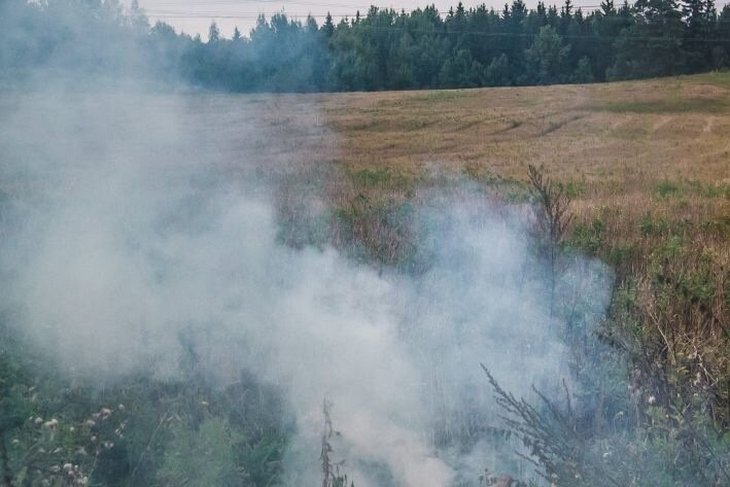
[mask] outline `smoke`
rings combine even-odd
[[[318,480],[323,398],[332,402],[332,419],[338,432],[337,453],[347,458],[347,469],[358,486],[447,486],[461,478],[475,482],[481,469],[494,464],[499,446],[484,440],[483,429],[498,423],[489,388],[478,365],[482,362],[514,393],[528,395],[533,384],[548,391],[569,375],[566,351],[558,336],[559,319],[552,302],[576,299],[572,318],[587,327],[600,316],[607,301],[608,277],[600,264],[576,258],[562,271],[556,291],[530,246],[525,211],[497,209],[476,194],[444,200],[432,197],[418,212],[419,254],[429,265],[419,276],[385,272],[351,261],[332,248],[290,248],[277,241],[279,229],[271,174],[263,171],[255,149],[266,135],[256,122],[260,114],[243,97],[212,95],[153,95],[32,91],[1,98],[0,139],[4,229],[2,257],[4,309],[12,311],[12,323],[73,377],[102,384],[142,371],[160,380],[179,376],[186,356],[193,352],[211,380],[223,384],[236,378],[242,368],[283,390],[298,426],[287,455],[287,485],[314,485]]]

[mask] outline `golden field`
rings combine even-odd
[[[506,201],[524,201],[528,198],[527,165],[536,166],[571,197],[572,222],[563,241],[566,247],[600,257],[614,268],[617,278],[606,338],[627,352],[635,369],[644,373],[646,389],[663,391],[665,402],[675,392],[709,391],[714,418],[727,425],[730,420],[730,141],[730,74],[715,74],[606,84],[437,91],[265,96],[247,96],[245,104],[257,107],[260,133],[257,157],[260,163],[279,166],[291,183],[280,186],[278,195],[284,221],[297,221],[301,198],[313,193],[351,223],[344,231],[339,224],[332,240],[364,245],[373,259],[392,264],[408,251],[407,235],[379,215],[418,197],[421,189],[440,185],[443,180],[469,181]]]

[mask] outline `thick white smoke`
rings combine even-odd
[[[499,211],[470,198],[435,204],[419,213],[418,224],[423,228],[420,254],[428,259],[429,269],[420,276],[389,275],[352,262],[332,249],[292,249],[277,243],[277,221],[269,185],[261,182],[254,148],[263,142],[244,97],[207,95],[79,95],[36,93],[3,99],[0,139],[6,215],[2,262],[7,281],[4,306],[14,310],[14,323],[74,375],[104,383],[141,370],[162,379],[177,376],[185,350],[192,347],[213,379],[226,382],[246,368],[260,380],[281,386],[296,416],[299,436],[293,440],[288,456],[288,485],[316,485],[324,397],[333,402],[332,416],[349,471],[358,486],[388,485],[380,471],[388,471],[392,485],[432,487],[448,486],[459,474],[474,478],[490,462],[488,444],[461,456],[449,450],[449,439],[491,421],[496,424],[491,395],[478,363],[483,362],[515,393],[529,393],[529,385],[551,387],[567,376],[564,348],[556,337],[547,280],[530,251],[521,216]],[[608,284],[600,265],[576,261],[559,283],[562,299],[580,288],[586,322],[603,311]]]

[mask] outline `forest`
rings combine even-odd
[[[3,39],[0,63],[4,71],[20,71],[37,66],[84,66],[89,70],[118,69],[127,62],[138,68],[145,65],[156,78],[210,89],[243,92],[360,91],[538,85],[565,83],[583,83],[695,73],[726,68],[730,62],[730,6],[726,4],[718,14],[712,0],[643,0],[617,5],[611,0],[602,2],[600,8],[584,13],[568,0],[560,7],[539,2],[535,9],[528,9],[522,0],[516,0],[499,11],[482,6],[467,9],[460,3],[443,16],[432,6],[407,12],[374,7],[336,24],[330,16],[320,25],[311,17],[302,23],[279,13],[268,19],[262,16],[246,37],[237,28],[230,40],[222,37],[216,23],[211,24],[207,39],[176,33],[172,26],[159,22],[152,26],[135,2],[127,13],[116,2],[81,2],[82,8],[68,7],[75,2],[52,1],[27,3],[21,0],[5,0],[0,21]],[[135,52],[135,59],[125,59],[128,52]]]

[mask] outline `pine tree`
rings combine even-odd
[[[683,48],[685,26],[682,20],[682,15],[675,0],[638,0],[634,5],[635,13],[633,23],[630,28],[624,30],[615,45],[616,53],[616,60],[608,76],[613,79],[643,78],[679,74],[686,70],[686,52]]]
[[[220,39],[220,31],[216,23],[217,22],[212,22],[209,28],[208,35],[208,44],[213,44],[217,43]]]
[[[611,16],[616,14],[616,12],[615,5],[613,0],[603,0],[600,5],[601,8],[600,13],[604,16]]]
[[[333,19],[330,13],[328,12],[323,25],[322,30],[326,38],[330,39],[334,33],[335,27],[333,23]]]
[[[571,47],[563,45],[562,39],[554,28],[550,26],[545,26],[541,28],[532,45],[525,53],[525,57],[527,64],[527,68],[528,81],[537,84],[548,84],[561,82],[565,80],[565,61]]]
[[[685,41],[683,47],[687,52],[687,69],[691,72],[695,72],[712,67],[712,51],[708,47],[708,42],[711,37],[712,31],[716,23],[717,18],[713,0],[682,0],[681,10],[686,27]]]

